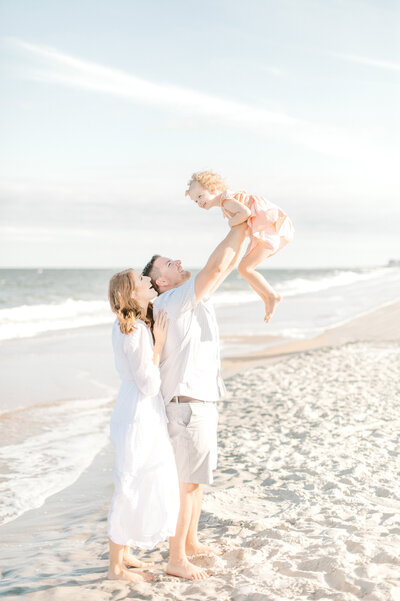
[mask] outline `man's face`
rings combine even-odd
[[[189,271],[186,271],[182,268],[180,260],[173,260],[166,257],[158,257],[154,262],[154,267],[159,271],[159,275],[156,279],[156,282],[162,292],[179,286],[189,279],[191,275]]]

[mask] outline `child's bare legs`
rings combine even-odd
[[[125,567],[124,560],[125,547],[122,545],[118,545],[109,539],[109,567],[107,577],[109,579],[116,579],[123,580],[134,583],[152,579],[154,577],[149,574],[145,574],[138,572],[135,573],[131,572]]]
[[[249,254],[244,256],[238,266],[238,270],[241,275],[264,301],[266,314],[264,320],[266,323],[270,320],[276,305],[281,299],[281,297],[268,283],[262,275],[254,269],[263,262],[272,253],[271,249],[266,248],[263,244],[259,243]]]

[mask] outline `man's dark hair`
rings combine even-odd
[[[142,272],[142,275],[146,276],[150,276],[153,287],[159,295],[160,291],[155,281],[157,277],[157,275],[153,273],[153,268],[155,260],[161,256],[162,255],[153,255],[149,262],[147,263]]]

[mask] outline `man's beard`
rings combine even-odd
[[[175,285],[177,286],[185,282],[190,278],[191,274],[189,271],[183,270],[182,272],[178,274],[178,277]]]

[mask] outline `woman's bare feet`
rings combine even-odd
[[[267,323],[269,322],[275,309],[276,305],[280,302],[282,297],[278,294],[273,295],[269,296],[268,297],[264,299],[265,307],[265,313],[264,322]]]
[[[180,560],[169,560],[166,570],[166,573],[170,575],[191,580],[201,580],[209,578],[207,571],[204,569],[194,565],[186,559]]]
[[[107,578],[111,580],[121,580],[133,583],[137,583],[151,580],[154,576],[151,574],[146,574],[139,572],[131,572],[123,567],[116,567],[114,568],[109,568],[107,575]]]
[[[125,566],[129,567],[146,569],[154,565],[154,562],[145,562],[138,559],[133,555],[129,552],[125,551],[123,557],[123,562]]]
[[[223,552],[220,548],[209,545],[198,543],[190,545],[187,545],[186,549],[186,553],[188,557],[198,555],[218,555],[218,556],[223,554]]]

